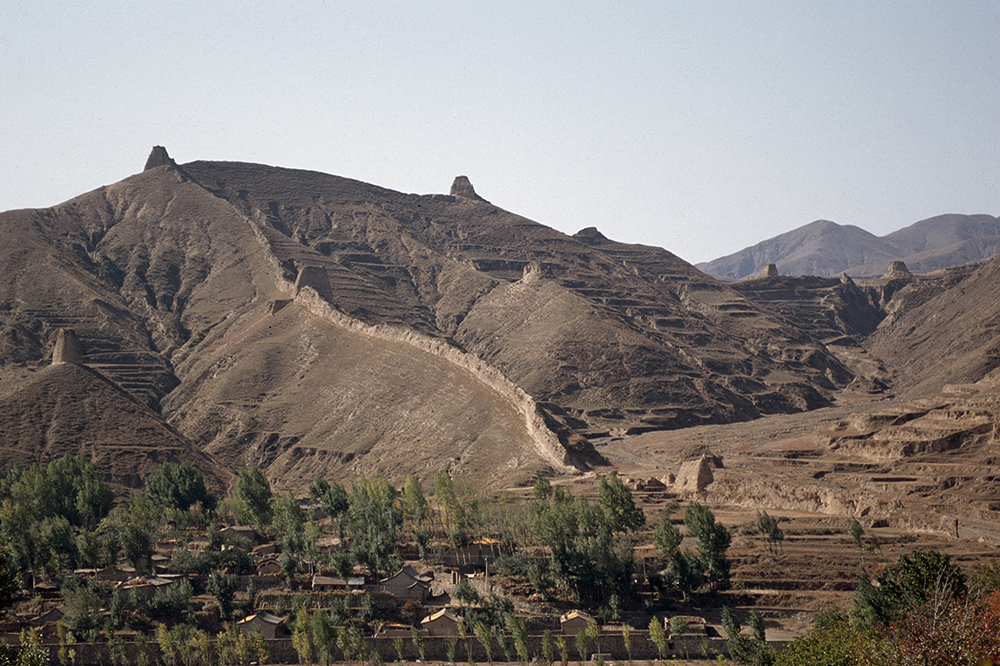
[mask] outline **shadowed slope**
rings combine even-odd
[[[893,366],[902,377],[901,383],[915,394],[928,394],[940,390],[945,384],[975,382],[1000,365],[1000,258],[994,258],[972,271],[955,271],[954,283],[936,289],[930,298],[923,297],[919,304],[902,310],[873,335],[869,345],[872,353]],[[901,289],[895,298],[900,301],[907,298],[907,292]],[[917,282],[911,289],[921,289]]]

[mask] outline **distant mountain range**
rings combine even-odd
[[[984,215],[947,214],[926,219],[882,237],[876,236],[858,227],[820,220],[764,241],[730,255],[696,265],[702,271],[722,278],[739,279],[760,275],[768,264],[775,264],[781,275],[835,276],[846,273],[852,277],[872,277],[884,274],[890,261],[902,260],[911,272],[922,273],[983,260],[1000,253],[1000,218]]]

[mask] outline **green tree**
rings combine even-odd
[[[741,633],[739,623],[728,606],[724,606],[722,612],[722,624],[727,636],[727,646],[731,657],[740,664],[744,666],[768,666],[775,661],[775,653],[773,649],[765,640],[763,620],[757,611],[752,611],[750,623],[755,635],[751,637]]]
[[[901,557],[897,564],[878,577],[874,583],[864,574],[860,575],[855,597],[855,603],[850,612],[851,624],[859,629],[868,629],[880,624],[884,625],[904,617],[908,611],[925,603],[932,595],[963,599],[967,593],[966,578],[963,572],[951,562],[949,555],[933,550],[915,552]]]
[[[551,666],[554,661],[554,638],[551,630],[546,629],[543,633],[542,648],[542,654],[544,662],[547,666]]]
[[[618,476],[600,479],[598,497],[598,503],[605,516],[606,524],[612,532],[636,531],[645,525],[645,516],[641,509],[636,507],[630,491]]]
[[[600,626],[595,619],[591,618],[588,623],[585,630],[587,638],[597,653],[601,653],[600,642]]]
[[[298,569],[299,560],[289,551],[283,551],[279,559],[279,564],[283,575],[290,588],[295,588],[295,575]]]
[[[343,660],[349,663],[352,661],[353,655],[353,646],[350,634],[344,626],[338,626],[336,629],[336,643],[343,656]]]
[[[304,547],[303,531],[306,520],[306,514],[289,490],[285,495],[281,496],[274,502],[273,511],[272,525],[279,533],[297,536]]]
[[[536,500],[546,501],[552,496],[553,492],[551,484],[547,478],[543,477],[539,477],[536,481],[533,488],[533,493]]]
[[[63,584],[60,590],[66,607],[64,622],[79,635],[85,632],[98,629],[103,603],[101,598],[93,584],[82,580],[78,577],[70,577]]]
[[[480,619],[475,622],[472,627],[475,635],[486,653],[488,662],[492,665],[493,661],[493,636],[490,628],[485,622]]]
[[[582,628],[574,637],[574,643],[580,662],[587,662],[587,648],[588,640],[586,628]]]
[[[309,628],[311,641],[317,652],[317,656],[323,659],[324,663],[328,666],[333,658],[336,645],[336,634],[335,629],[330,620],[329,614],[322,611],[318,611],[312,614]]]
[[[42,639],[40,633],[33,628],[26,628],[21,630],[20,635],[20,648],[17,659],[17,666],[47,666],[49,659],[49,651],[42,643]]]
[[[220,616],[224,621],[228,621],[232,617],[233,605],[237,584],[237,577],[232,574],[227,574],[221,573],[217,570],[213,570],[209,576],[206,586],[206,591],[215,597],[220,609]]]
[[[784,539],[784,534],[780,527],[777,519],[767,514],[767,511],[758,511],[756,519],[756,527],[764,536],[770,550],[773,554],[777,555]]]
[[[331,484],[323,478],[316,478],[309,488],[310,496],[321,503],[321,508],[331,519],[336,520],[347,511],[349,504],[348,495],[343,485],[336,481]]]
[[[310,634],[310,626],[311,622],[309,613],[305,606],[301,606],[296,614],[292,634],[292,644],[299,658],[299,663],[304,664],[308,664],[312,662],[313,647]]]
[[[853,517],[851,517],[848,526],[848,532],[852,539],[852,540],[856,547],[863,550],[863,540],[864,530],[858,521]]]
[[[666,633],[662,621],[654,616],[650,619],[648,627],[650,639],[657,648],[660,660],[662,661],[667,650],[668,644]]]
[[[472,587],[467,578],[462,577],[457,585],[453,588],[451,596],[461,602],[463,605],[468,606],[479,602],[480,596],[478,592]]]
[[[411,640],[418,652],[421,661],[426,661],[424,639],[423,635],[419,627],[415,626],[411,626]]]
[[[235,495],[241,505],[243,511],[252,522],[259,526],[265,526],[269,524],[271,519],[271,512],[272,490],[268,481],[258,467],[251,467],[240,472],[235,487]]]
[[[187,463],[168,463],[161,465],[159,469],[146,480],[147,493],[154,503],[186,513],[193,506],[200,501],[205,509],[214,509],[215,499],[206,489],[203,473],[196,467]]]
[[[468,520],[466,513],[455,492],[453,480],[448,473],[443,471],[435,474],[435,499],[442,510],[445,527],[454,547],[459,548],[464,547],[468,541]]]
[[[684,521],[687,531],[697,538],[698,558],[708,580],[714,587],[723,589],[729,586],[730,566],[725,554],[731,543],[731,535],[728,529],[716,521],[714,514],[706,507],[696,502],[692,502],[686,507]]]
[[[655,525],[653,535],[654,539],[654,543],[661,555],[665,559],[670,559],[681,543],[683,538],[679,529],[673,524],[668,516],[664,515]]]
[[[93,464],[83,456],[66,456],[47,465],[33,465],[26,469],[16,466],[0,478],[0,538],[9,547],[16,567],[32,574],[32,586],[37,574],[52,575],[65,568],[74,568],[78,563],[78,534],[91,531],[111,508],[114,497],[109,487],[97,477]]]
[[[366,565],[371,571],[388,572],[399,564],[395,551],[398,535],[398,530],[402,523],[402,513],[396,501],[396,491],[388,481],[380,476],[369,479],[363,478],[358,480],[352,488],[349,497],[348,517],[351,542],[351,552],[356,562]]]
[[[127,507],[117,507],[106,519],[109,523],[108,530],[116,535],[121,551],[137,571],[148,571],[158,531],[156,522],[159,516],[157,509],[145,494],[138,494],[133,496]]]
[[[414,474],[409,474],[406,479],[402,493],[402,507],[405,520],[412,524],[415,531],[424,521],[430,518],[431,514],[430,506],[425,497],[421,483]]]
[[[513,615],[509,615],[507,619],[507,627],[513,639],[516,651],[522,662],[529,662],[528,645],[528,636],[526,627],[523,621]]]
[[[174,638],[169,628],[166,624],[160,623],[156,625],[156,633],[157,643],[165,663],[176,664],[178,653]]]
[[[817,614],[812,628],[807,634],[797,637],[776,655],[775,666],[854,666],[858,663],[860,634],[850,627],[847,616],[835,608]]]

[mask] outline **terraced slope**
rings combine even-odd
[[[261,225],[279,262],[289,273],[307,264],[322,268],[330,283],[332,306],[367,323],[404,325],[424,334],[446,338],[490,364],[580,432],[676,427],[693,423],[744,419],[775,411],[794,411],[826,402],[830,391],[850,381],[851,375],[821,346],[663,249],[613,243],[591,229],[570,237],[479,200],[439,195],[405,195],[331,176],[244,164],[196,163],[182,166],[186,173]]]
[[[42,368],[33,373],[21,388],[0,398],[0,439],[6,464],[46,464],[67,455],[89,455],[104,480],[120,488],[144,488],[146,478],[165,462],[187,462],[200,468],[210,489],[219,492],[224,490],[234,475],[164,422],[161,418],[102,375],[87,367],[65,363]]]
[[[619,244],[590,228],[570,237],[475,198],[449,195],[409,195],[325,174],[238,163],[199,162],[178,166],[168,159],[137,175],[46,210],[14,211],[0,215],[0,258],[8,269],[0,277],[0,382],[13,391],[45,364],[58,327],[71,325],[82,339],[84,360],[164,416],[179,432],[229,465],[264,464],[280,486],[303,487],[314,474],[347,478],[360,474],[462,470],[493,486],[528,480],[537,473],[584,467],[598,460],[586,437],[743,420],[824,406],[854,375],[816,338],[660,248]]]

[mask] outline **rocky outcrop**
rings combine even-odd
[[[74,330],[66,328],[61,328],[58,332],[53,352],[52,364],[69,363],[79,365],[84,365],[82,348],[81,344]]]
[[[450,195],[478,201],[486,201],[476,193],[473,186],[467,176],[463,175],[459,175],[454,180],[450,190]]]
[[[167,165],[176,166],[175,161],[169,156],[165,147],[161,146],[154,146],[144,166],[144,171],[158,167]]]

